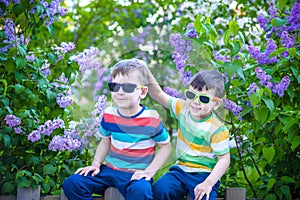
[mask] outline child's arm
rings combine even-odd
[[[155,174],[162,166],[167,160],[171,152],[171,145],[169,141],[168,143],[164,144],[157,144],[159,145],[159,149],[150,165],[144,170],[139,171],[135,172],[131,178],[131,180],[138,180],[145,177],[145,180],[150,180]]]
[[[205,181],[197,185],[194,190],[195,198],[196,200],[200,199],[199,200],[206,194],[207,195],[206,199],[208,200],[209,199],[209,195],[211,191],[213,186],[217,183],[217,181],[221,179],[221,178],[225,173],[230,164],[230,153],[229,153],[219,156],[218,157],[218,161],[210,174],[206,179]]]
[[[75,173],[75,174],[80,173],[78,174],[82,175],[86,176],[89,172],[93,172],[92,175],[92,176],[96,176],[100,171],[100,167],[105,158],[109,151],[111,142],[110,138],[102,138],[99,144],[98,145],[96,152],[94,156],[94,161],[93,159],[92,165],[83,168],[79,168]]]
[[[151,97],[152,98],[165,107],[168,108],[168,101],[171,96],[170,96],[162,90],[158,83],[154,77],[149,69],[150,68],[147,68],[147,72],[148,86],[148,92]]]

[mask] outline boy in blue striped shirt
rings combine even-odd
[[[72,175],[65,180],[63,184],[63,190],[67,197],[72,200],[92,200],[92,193],[103,194],[108,187],[116,187],[125,198],[129,200],[149,200],[153,198],[152,185],[152,178],[168,158],[171,148],[169,136],[163,125],[157,112],[146,107],[140,103],[140,100],[146,97],[148,90],[146,80],[147,67],[145,62],[137,59],[129,59],[118,62],[111,70],[112,78],[112,82],[108,83],[109,90],[111,91],[112,99],[116,105],[105,109],[99,130],[101,136],[101,140],[97,148],[92,165],[79,169]],[[156,154],[156,144],[160,147]]]

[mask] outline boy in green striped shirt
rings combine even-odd
[[[221,177],[223,176],[230,164],[229,136],[229,132],[223,123],[216,116],[213,111],[218,109],[223,102],[222,98],[224,95],[224,79],[222,74],[215,70],[203,70],[194,75],[190,82],[189,89],[185,91],[186,100],[182,100],[170,96],[162,90],[157,82],[149,70],[148,77],[149,84],[148,85],[150,96],[162,105],[169,109],[172,117],[177,118],[178,124],[178,133],[176,150],[177,158],[176,164],[170,168],[168,172],[164,175],[155,183],[153,192],[155,200],[181,200],[188,192],[193,199],[200,200],[216,199]]]

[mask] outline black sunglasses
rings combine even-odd
[[[207,104],[211,102],[209,101],[216,101],[221,99],[217,97],[215,97],[213,98],[209,96],[203,94],[199,94],[194,92],[190,90],[186,90],[185,93],[185,97],[190,100],[196,100],[194,99],[198,98],[200,103]]]
[[[122,84],[111,82],[109,84],[108,82],[108,87],[111,92],[118,92],[121,87],[122,87],[122,90],[126,93],[131,93],[137,88],[144,88],[144,86],[140,85],[133,84],[129,83]]]

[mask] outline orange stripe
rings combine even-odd
[[[228,130],[225,130],[221,132],[212,136],[212,143],[217,143],[223,141],[229,137],[229,133]]]
[[[186,162],[178,161],[178,164],[183,165],[189,167],[195,168],[199,168],[207,170],[212,170],[212,169],[205,166],[191,163]]]
[[[193,150],[195,150],[201,152],[212,152],[212,148],[209,146],[198,145],[190,142],[185,139],[182,135],[181,132],[178,132],[178,138],[185,143]]]

